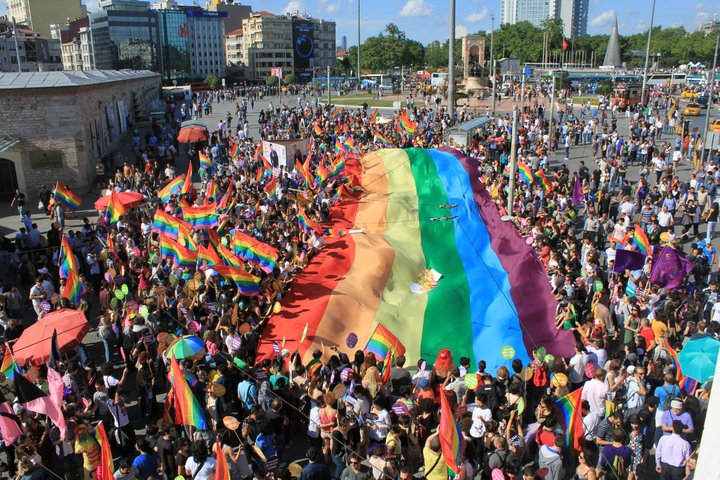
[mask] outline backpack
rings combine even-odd
[[[661,387],[667,394],[661,406],[661,411],[666,411],[671,409],[671,402],[677,398],[677,397],[673,396],[672,393],[674,391],[670,390],[669,392],[665,385]]]
[[[543,387],[547,385],[548,381],[548,376],[546,366],[543,364],[539,364],[534,361],[531,364],[533,368],[533,377],[532,382],[535,387]]]

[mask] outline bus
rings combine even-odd
[[[448,73],[442,72],[436,72],[431,74],[431,86],[438,87],[447,85],[448,79]]]

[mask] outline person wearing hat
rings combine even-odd
[[[694,431],[694,427],[692,419],[688,412],[683,412],[683,402],[678,397],[670,402],[670,409],[663,413],[661,423],[661,428],[665,436],[670,435],[674,433],[674,422],[679,421],[682,423],[683,427],[680,433],[684,438],[688,438]]]
[[[672,423],[672,430],[669,435],[664,436],[658,443],[655,454],[656,464],[656,472],[660,473],[663,480],[679,480],[685,477],[685,466],[692,452],[690,444],[682,437],[685,427],[682,421],[675,419]]]

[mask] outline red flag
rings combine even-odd
[[[564,52],[568,49],[570,45],[568,41],[563,36],[562,51]]]

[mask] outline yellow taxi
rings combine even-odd
[[[698,96],[698,93],[694,91],[690,90],[686,90],[681,93],[681,97],[684,98],[694,98]]]
[[[720,119],[715,119],[710,126],[710,130],[713,132],[720,132]]]
[[[695,103],[689,103],[685,108],[683,112],[683,115],[688,116],[699,116],[701,112],[701,107],[699,104]]]

